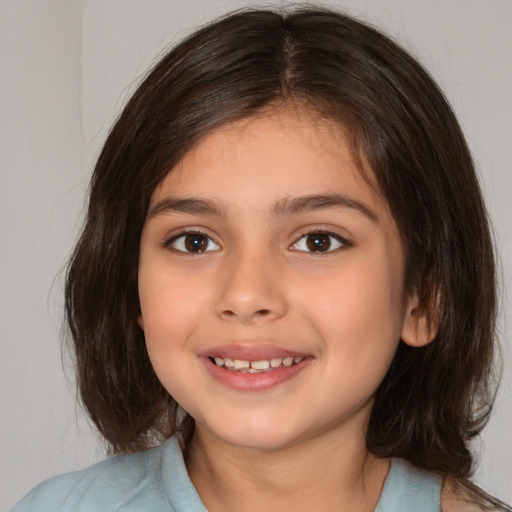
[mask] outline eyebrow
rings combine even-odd
[[[154,206],[149,213],[148,217],[150,218],[168,213],[179,213],[200,214],[204,215],[207,214],[220,217],[226,217],[226,212],[223,205],[210,200],[198,198],[180,198],[167,197]]]
[[[340,194],[332,193],[334,194],[324,194],[295,197],[286,197],[276,202],[272,208],[272,216],[279,217],[313,211],[337,208],[347,208],[352,209],[364,215],[377,224],[379,220],[377,216],[368,206],[361,202]],[[211,200],[199,198],[179,198],[167,197],[156,204],[149,213],[149,218],[170,213],[185,213],[199,215],[210,215],[224,218],[227,216],[225,205]]]
[[[377,224],[379,221],[377,215],[366,205],[359,201],[350,198],[341,194],[334,193],[327,194],[303,196],[294,198],[283,198],[276,203],[273,208],[273,216],[282,216],[290,214],[297,214],[312,211],[336,208],[350,208],[364,215]]]

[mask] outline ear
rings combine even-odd
[[[143,319],[142,314],[139,314],[137,318],[137,322],[140,328],[144,331],[144,323]]]
[[[408,345],[412,347],[423,347],[433,340],[437,333],[438,326],[437,321],[432,319],[423,308],[419,308],[419,301],[416,295],[408,301],[407,309],[401,334],[401,339]],[[435,319],[437,315],[433,315]]]

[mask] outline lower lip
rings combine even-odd
[[[247,373],[230,370],[216,365],[207,357],[201,357],[208,370],[215,380],[225,386],[238,391],[251,392],[264,391],[275,387],[293,378],[308,366],[313,358],[308,356],[298,363],[288,367],[282,366],[276,369],[266,372],[256,373]]]

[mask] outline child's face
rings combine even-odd
[[[309,115],[283,111],[275,114],[234,123],[213,131],[188,153],[155,190],[141,238],[139,280],[141,312],[139,323],[144,330],[148,352],[156,373],[167,390],[196,421],[196,431],[235,445],[263,449],[276,449],[344,428],[362,437],[371,410],[374,393],[386,373],[400,338],[413,324],[403,289],[404,255],[396,226],[385,201],[372,189],[355,166],[342,131]],[[272,365],[270,371],[227,369],[257,361],[256,368]],[[211,362],[216,356],[223,367]]]

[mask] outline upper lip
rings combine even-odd
[[[229,358],[235,360],[243,360],[250,361],[265,360],[275,358],[297,357],[309,355],[303,352],[290,350],[270,344],[251,344],[246,345],[242,344],[233,344],[217,346],[203,351],[198,355],[205,357],[214,357]]]

